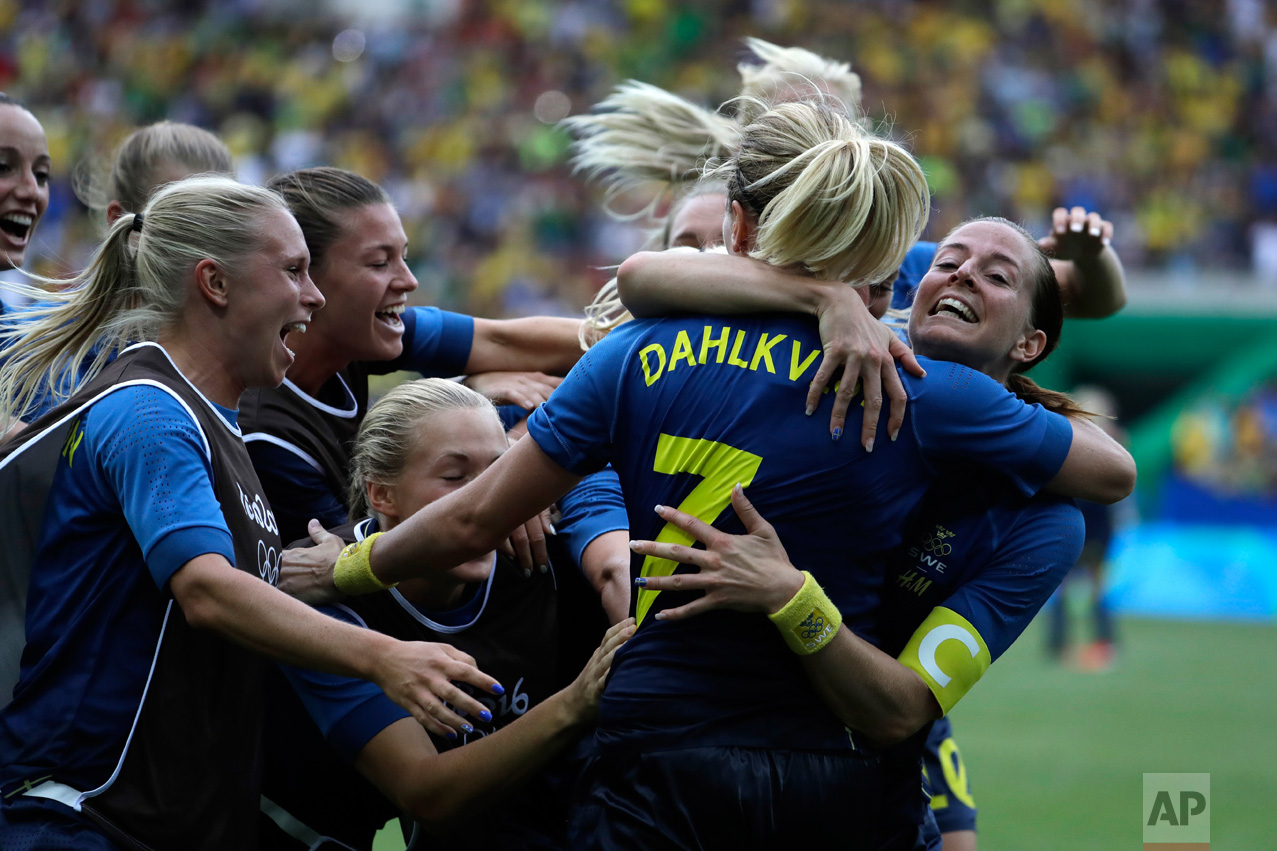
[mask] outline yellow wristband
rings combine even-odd
[[[382,533],[378,532],[370,535],[359,542],[348,545],[341,553],[334,567],[333,580],[337,590],[348,596],[359,596],[390,589],[397,583],[385,584],[371,571],[370,558],[373,543]]]
[[[795,596],[778,611],[768,616],[780,631],[786,643],[792,651],[800,655],[809,655],[815,653],[832,641],[842,625],[841,614],[810,573],[803,570],[804,583]]]

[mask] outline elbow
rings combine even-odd
[[[1113,504],[1126,498],[1132,494],[1136,483],[1137,471],[1134,460],[1125,450],[1121,450],[1121,456],[1115,459],[1109,473],[1101,484],[1102,490],[1099,496],[1092,499],[1103,504]]]
[[[928,719],[903,715],[895,715],[876,719],[871,723],[861,725],[861,731],[865,733],[876,746],[887,747],[901,743],[918,732]]]
[[[445,833],[461,823],[467,814],[465,807],[440,784],[429,784],[428,788],[421,788],[410,795],[401,797],[396,803],[401,811],[407,813],[429,833],[434,834]]]
[[[652,257],[657,252],[639,252],[632,255],[619,265],[616,275],[617,293],[623,305],[636,317],[642,317],[652,315],[636,286],[636,279],[641,280],[646,273]]]
[[[170,581],[170,589],[188,625],[197,630],[206,631],[217,631],[223,623],[223,609],[211,586],[200,577],[181,577],[180,572]]]

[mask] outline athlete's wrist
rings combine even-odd
[[[831,643],[841,627],[842,620],[840,612],[809,572],[803,571],[804,582],[798,592],[777,612],[768,616],[778,629],[789,648],[798,655],[811,655]]]
[[[776,582],[766,606],[766,613],[769,617],[776,614],[800,593],[805,582],[805,574],[791,566],[789,570],[784,573]]]

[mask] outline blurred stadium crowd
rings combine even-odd
[[[1179,415],[1172,434],[1177,473],[1192,482],[1226,495],[1277,498],[1277,381],[1257,388],[1237,404],[1228,404],[1207,396]]]
[[[1188,272],[1200,268],[1250,270],[1277,285],[1277,61],[1277,8],[1260,0],[1129,0],[1059,3],[1052,0],[999,0],[995,2],[723,0],[684,5],[658,0],[437,0],[405,4],[413,13],[358,25],[335,9],[306,2],[162,2],[158,0],[0,1],[0,89],[26,101],[46,126],[55,163],[53,198],[37,250],[39,271],[66,271],[82,265],[98,231],[72,190],[72,169],[84,177],[131,128],[165,117],[211,128],[229,142],[245,181],[316,163],[347,166],[388,187],[404,215],[423,300],[487,315],[577,311],[606,276],[591,268],[617,262],[639,244],[637,229],[605,220],[594,196],[565,167],[569,140],[555,122],[600,100],[614,84],[632,76],[712,104],[733,94],[742,36],[752,34],[850,60],[863,79],[865,110],[912,146],[927,170],[934,195],[933,235],[976,213],[1004,213],[1041,232],[1054,205],[1075,204],[1103,211],[1116,225],[1118,250],[1129,268]]]

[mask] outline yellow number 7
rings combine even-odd
[[[660,434],[654,465],[654,472],[670,475],[687,472],[704,478],[676,508],[710,524],[730,505],[732,487],[737,483],[747,487],[751,483],[763,460],[761,456],[718,442]],[[674,561],[647,556],[640,571],[642,576],[667,576],[673,573],[679,564]],[[667,523],[655,538],[656,542],[692,545],[692,539],[678,528]],[[641,624],[660,591],[639,589],[636,600],[636,620]]]

